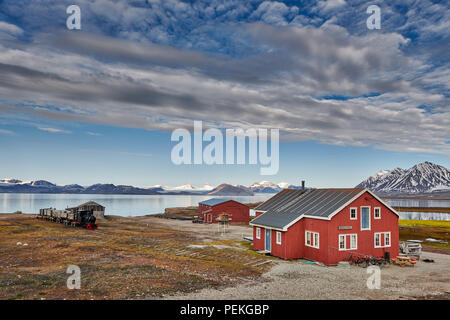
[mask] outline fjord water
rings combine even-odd
[[[125,216],[137,216],[150,214],[163,213],[165,208],[176,207],[197,206],[198,202],[219,196],[195,195],[112,195],[90,194],[32,194],[10,193],[0,193],[0,213],[11,213],[17,211],[21,211],[24,213],[38,213],[40,208],[44,208],[53,207],[58,209],[62,209],[75,206],[90,200],[95,201],[106,207],[106,214]],[[427,207],[450,207],[450,200],[390,200],[386,201],[392,206]],[[450,214],[444,213],[414,212],[400,212],[400,219],[435,220],[450,220]],[[225,196],[218,198],[229,198],[243,203],[247,203],[264,201],[273,196],[275,194],[258,194],[254,196],[235,196],[231,197]]]
[[[265,201],[274,194],[264,194],[252,196],[234,196],[230,197],[226,196],[188,195],[113,195],[91,194],[33,194],[11,193],[0,193],[0,213],[11,213],[17,211],[34,214],[38,213],[40,208],[44,208],[53,207],[57,209],[63,209],[69,207],[73,207],[91,200],[97,202],[106,207],[105,215],[136,216],[160,213],[164,213],[164,208],[176,207],[197,206],[198,202],[213,198],[222,198],[233,199],[243,203],[247,203]]]

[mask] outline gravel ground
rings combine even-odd
[[[304,261],[280,262],[258,280],[247,281],[236,286],[218,290],[205,289],[185,295],[168,296],[167,299],[276,299],[364,299],[450,299],[450,255],[425,252],[421,258],[433,259],[436,263],[427,263],[420,261],[415,268],[409,267],[389,266],[381,269],[381,289],[368,289],[366,283],[370,276],[366,269],[354,266],[332,267],[308,264]]]

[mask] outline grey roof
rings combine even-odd
[[[100,204],[99,204],[96,202],[92,201],[88,201],[75,207],[69,208],[67,209],[74,209],[84,206],[94,205],[104,207],[102,208],[106,208]]]
[[[272,197],[261,204],[254,208],[255,211],[266,211],[270,210],[275,209],[281,204],[283,204],[297,197],[301,194],[305,192],[305,190],[293,189],[284,189]]]
[[[303,215],[321,218],[327,218],[365,189],[361,189],[355,188],[353,189],[310,189],[304,192],[288,192],[282,195],[280,191],[279,197],[276,200],[277,195],[268,200],[269,204],[264,203],[254,209],[267,208],[267,212],[252,220],[250,224],[254,224],[282,229],[298,218]],[[294,190],[301,191],[303,190]]]
[[[202,204],[210,206],[214,206],[231,200],[233,201],[235,200],[224,198],[213,198],[206,200],[198,203],[201,204]]]

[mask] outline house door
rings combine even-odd
[[[269,229],[265,229],[265,250],[269,251],[270,253],[271,251],[271,230]]]

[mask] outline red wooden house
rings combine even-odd
[[[215,223],[217,218],[222,214],[227,214],[231,222],[241,222],[248,223],[250,219],[250,213],[249,207],[241,203],[234,200],[228,199],[213,198],[208,200],[200,202],[199,205],[199,218],[202,219],[206,223]]]
[[[253,249],[266,251],[275,256],[286,259],[297,259],[302,258],[314,261],[318,261],[328,265],[332,265],[344,260],[352,253],[384,257],[388,251],[391,257],[397,256],[399,252],[399,240],[398,213],[367,189],[353,189],[330,189],[284,190],[257,207],[255,211],[258,216],[249,223],[253,226]]]

